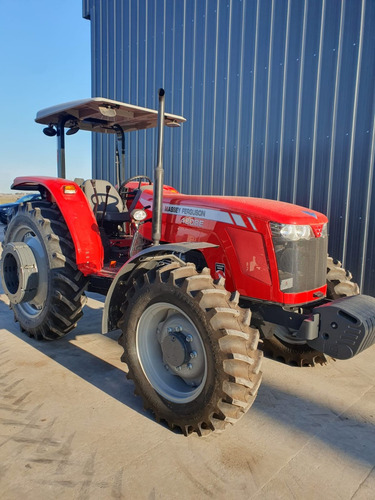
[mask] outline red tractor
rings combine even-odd
[[[263,350],[288,363],[302,366],[325,362],[325,355],[340,359],[350,358],[375,343],[375,299],[362,295],[340,263],[327,257],[327,218],[316,211],[287,203],[246,197],[185,195],[163,184],[163,149],[164,125],[177,126],[186,121],[182,117],[164,113],[164,90],[159,90],[159,112],[102,98],[95,98],[67,103],[40,111],[35,121],[46,125],[45,133],[58,138],[58,178],[30,176],[15,178],[12,189],[40,191],[43,200],[23,204],[7,226],[1,262],[2,284],[20,328],[36,339],[59,339],[71,331],[82,315],[86,290],[105,294],[102,333],[121,328],[120,344],[125,348],[122,360],[128,364],[128,377],[133,379],[136,391],[156,417],[186,434],[196,431],[199,435],[222,430],[245,414],[255,398],[261,379],[262,352],[258,349],[259,331],[263,341]],[[104,180],[65,180],[64,130],[69,135],[80,129],[116,135],[117,188]],[[144,175],[121,180],[124,168],[125,132],[158,126],[158,160],[153,181]]]

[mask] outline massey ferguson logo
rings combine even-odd
[[[227,223],[229,224],[233,224],[233,221],[228,213],[223,211],[214,209],[206,208],[203,209],[199,207],[180,205],[174,205],[165,203],[163,206],[163,213],[170,215],[179,216],[183,217],[183,224],[194,225],[200,225],[193,220],[200,219]],[[177,223],[181,222],[178,219]]]
[[[323,228],[323,224],[319,224],[321,225],[316,225],[312,226],[315,237],[320,238],[322,235]]]

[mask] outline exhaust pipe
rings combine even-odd
[[[153,245],[159,245],[161,236],[162,214],[163,190],[164,175],[163,164],[164,131],[164,121],[165,99],[165,93],[164,89],[159,89],[158,94],[159,98],[158,121],[158,140],[157,161],[157,165],[154,172],[153,201],[152,232]]]
[[[65,155],[65,135],[64,137],[65,130],[65,126],[66,122],[70,119],[70,116],[66,116],[61,118],[57,126],[57,174],[59,178],[66,178]]]

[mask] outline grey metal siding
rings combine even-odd
[[[350,268],[363,291],[375,295],[375,206],[374,202],[375,113],[375,0],[83,0],[83,15],[92,21],[92,93],[150,107],[156,107],[156,92],[159,87],[166,88],[166,108],[172,112],[183,115],[189,120],[180,131],[167,129],[165,151],[166,181],[185,193],[221,194],[266,197],[300,204],[326,213],[330,219],[330,253]],[[152,174],[155,155],[155,135],[152,130],[138,134],[129,134],[127,174]],[[113,148],[110,138],[95,138],[93,145],[95,176],[113,179]]]

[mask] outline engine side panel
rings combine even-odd
[[[218,248],[204,250],[203,254],[212,272],[213,277],[225,276],[227,290],[237,290],[244,297],[290,305],[313,302],[326,293],[326,285],[297,293],[287,293],[280,290],[278,269],[269,221],[290,224],[310,224],[315,233],[314,226],[320,227],[328,221],[323,214],[287,203],[238,197],[191,196],[164,192],[162,240],[166,242],[180,242],[184,241],[197,242],[205,241],[218,245]],[[152,189],[145,189],[139,201],[140,206],[152,205]],[[151,238],[151,224],[145,224],[141,229],[146,238]]]

